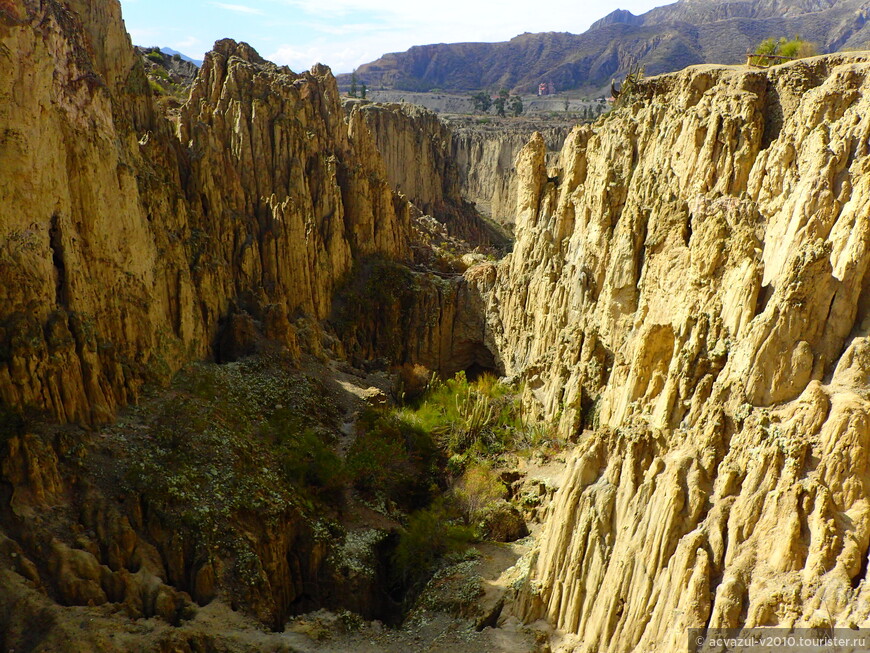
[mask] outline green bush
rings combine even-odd
[[[475,464],[469,466],[452,489],[451,494],[460,511],[466,525],[471,525],[480,520],[490,507],[506,497],[507,489],[494,472],[487,465]]]
[[[162,64],[164,59],[162,53],[155,51],[149,51],[145,56],[150,60],[155,63]]]
[[[263,432],[276,440],[276,456],[287,480],[295,487],[302,488],[316,496],[332,501],[340,500],[347,478],[343,462],[333,449],[335,439],[329,431],[306,426],[298,413],[289,409],[282,409],[273,415]]]
[[[360,417],[357,424],[359,434],[349,450],[346,459],[349,476],[357,489],[369,497],[387,499],[406,509],[412,509],[428,503],[437,487],[438,471],[441,461],[438,449],[430,434],[418,426],[407,422],[400,416],[386,411],[367,409]]]
[[[443,502],[439,501],[429,507],[418,511],[410,515],[406,528],[401,531],[398,543],[393,554],[393,571],[396,576],[393,582],[408,587],[418,586],[429,578],[439,560],[446,554],[463,550],[474,538],[473,531],[469,527],[455,524],[452,516]]]
[[[761,42],[755,50],[755,56],[750,59],[750,63],[759,66],[768,66],[778,64],[781,60],[776,57],[785,57],[793,59],[805,58],[817,54],[817,48],[815,44],[796,36],[790,40],[784,37],[778,39],[768,38]]]
[[[435,378],[427,391],[420,400],[398,411],[399,416],[409,423],[417,426],[437,440],[449,458],[460,461],[460,468],[467,459],[484,458],[523,446],[530,432],[524,420],[521,402],[517,393],[508,386],[498,381],[493,375],[485,374],[473,383],[468,381],[463,371],[443,383]]]

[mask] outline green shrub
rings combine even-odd
[[[360,417],[357,424],[359,434],[349,450],[346,459],[349,476],[357,489],[373,498],[387,499],[407,509],[411,509],[424,505],[430,501],[437,482],[440,459],[438,448],[429,433],[395,414],[374,409],[367,409]]]
[[[463,550],[474,538],[473,531],[469,527],[455,524],[449,511],[443,502],[439,501],[428,508],[417,511],[410,515],[406,528],[401,531],[398,543],[393,554],[393,571],[396,576],[393,582],[406,586],[418,586],[430,577],[438,561],[446,554]]]
[[[453,488],[451,494],[460,511],[466,525],[471,525],[480,520],[488,508],[500,500],[504,499],[507,493],[507,489],[497,476],[487,465],[477,464],[468,467]]]
[[[759,66],[768,66],[778,64],[781,60],[776,57],[784,57],[796,59],[813,56],[818,52],[815,44],[796,36],[790,40],[784,37],[778,39],[768,38],[761,42],[755,50],[755,56],[750,59],[750,63]]]
[[[161,52],[155,51],[149,51],[145,56],[150,60],[156,63],[161,64],[163,63],[163,56]]]
[[[472,459],[499,454],[515,448],[523,443],[527,434],[520,399],[516,392],[489,374],[483,375],[473,383],[468,381],[463,371],[445,382],[434,379],[425,395],[418,401],[400,410],[399,415],[408,422],[415,425],[433,436],[441,445],[446,455],[459,463],[460,468],[468,457]]]
[[[330,500],[339,500],[346,483],[346,474],[343,462],[333,449],[335,440],[330,432],[305,426],[298,413],[288,409],[282,409],[273,415],[264,431],[268,435],[276,440],[275,454],[287,480],[295,487],[304,489],[319,497]]]

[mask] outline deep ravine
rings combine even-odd
[[[870,622],[866,569],[870,535],[870,347],[870,115],[867,53],[826,55],[764,70],[706,65],[646,80],[608,114],[567,134],[533,135],[525,145],[457,135],[430,113],[409,107],[343,102],[327,67],[297,74],[263,60],[250,46],[227,39],[215,43],[180,110],[156,101],[114,1],[30,0],[0,7],[0,459],[0,650],[128,651],[363,650],[404,650],[425,642],[448,650],[679,651],[691,626],[853,627]],[[489,497],[498,517],[470,508],[452,514],[461,497]],[[472,201],[512,228],[514,241],[480,215]],[[454,548],[464,536],[487,540]]]

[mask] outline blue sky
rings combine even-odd
[[[407,0],[230,0],[224,2],[206,0],[120,0],[126,25],[136,45],[171,47],[199,60],[218,38],[228,37],[249,42],[266,58],[300,71],[318,62],[330,65],[335,73],[347,72],[388,52],[404,51],[413,45],[443,42],[474,41],[502,41],[524,32],[563,31],[578,33],[585,31],[591,23],[618,8],[627,9],[638,15],[658,5],[668,4],[669,0],[605,0],[594,2],[571,0],[551,0],[545,3],[526,0],[428,0],[425,4]]]

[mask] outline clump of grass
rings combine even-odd
[[[149,86],[151,90],[154,95],[165,95],[166,91],[156,80],[149,78],[148,80]]]
[[[456,472],[460,473],[468,465],[509,452],[517,452],[546,444],[553,444],[557,441],[549,425],[530,424],[525,418],[519,390],[499,381],[494,375],[485,374],[471,383],[461,371],[454,378],[443,381],[433,378],[426,393],[416,401],[410,403],[397,411],[398,417],[432,435],[442,448]]]

